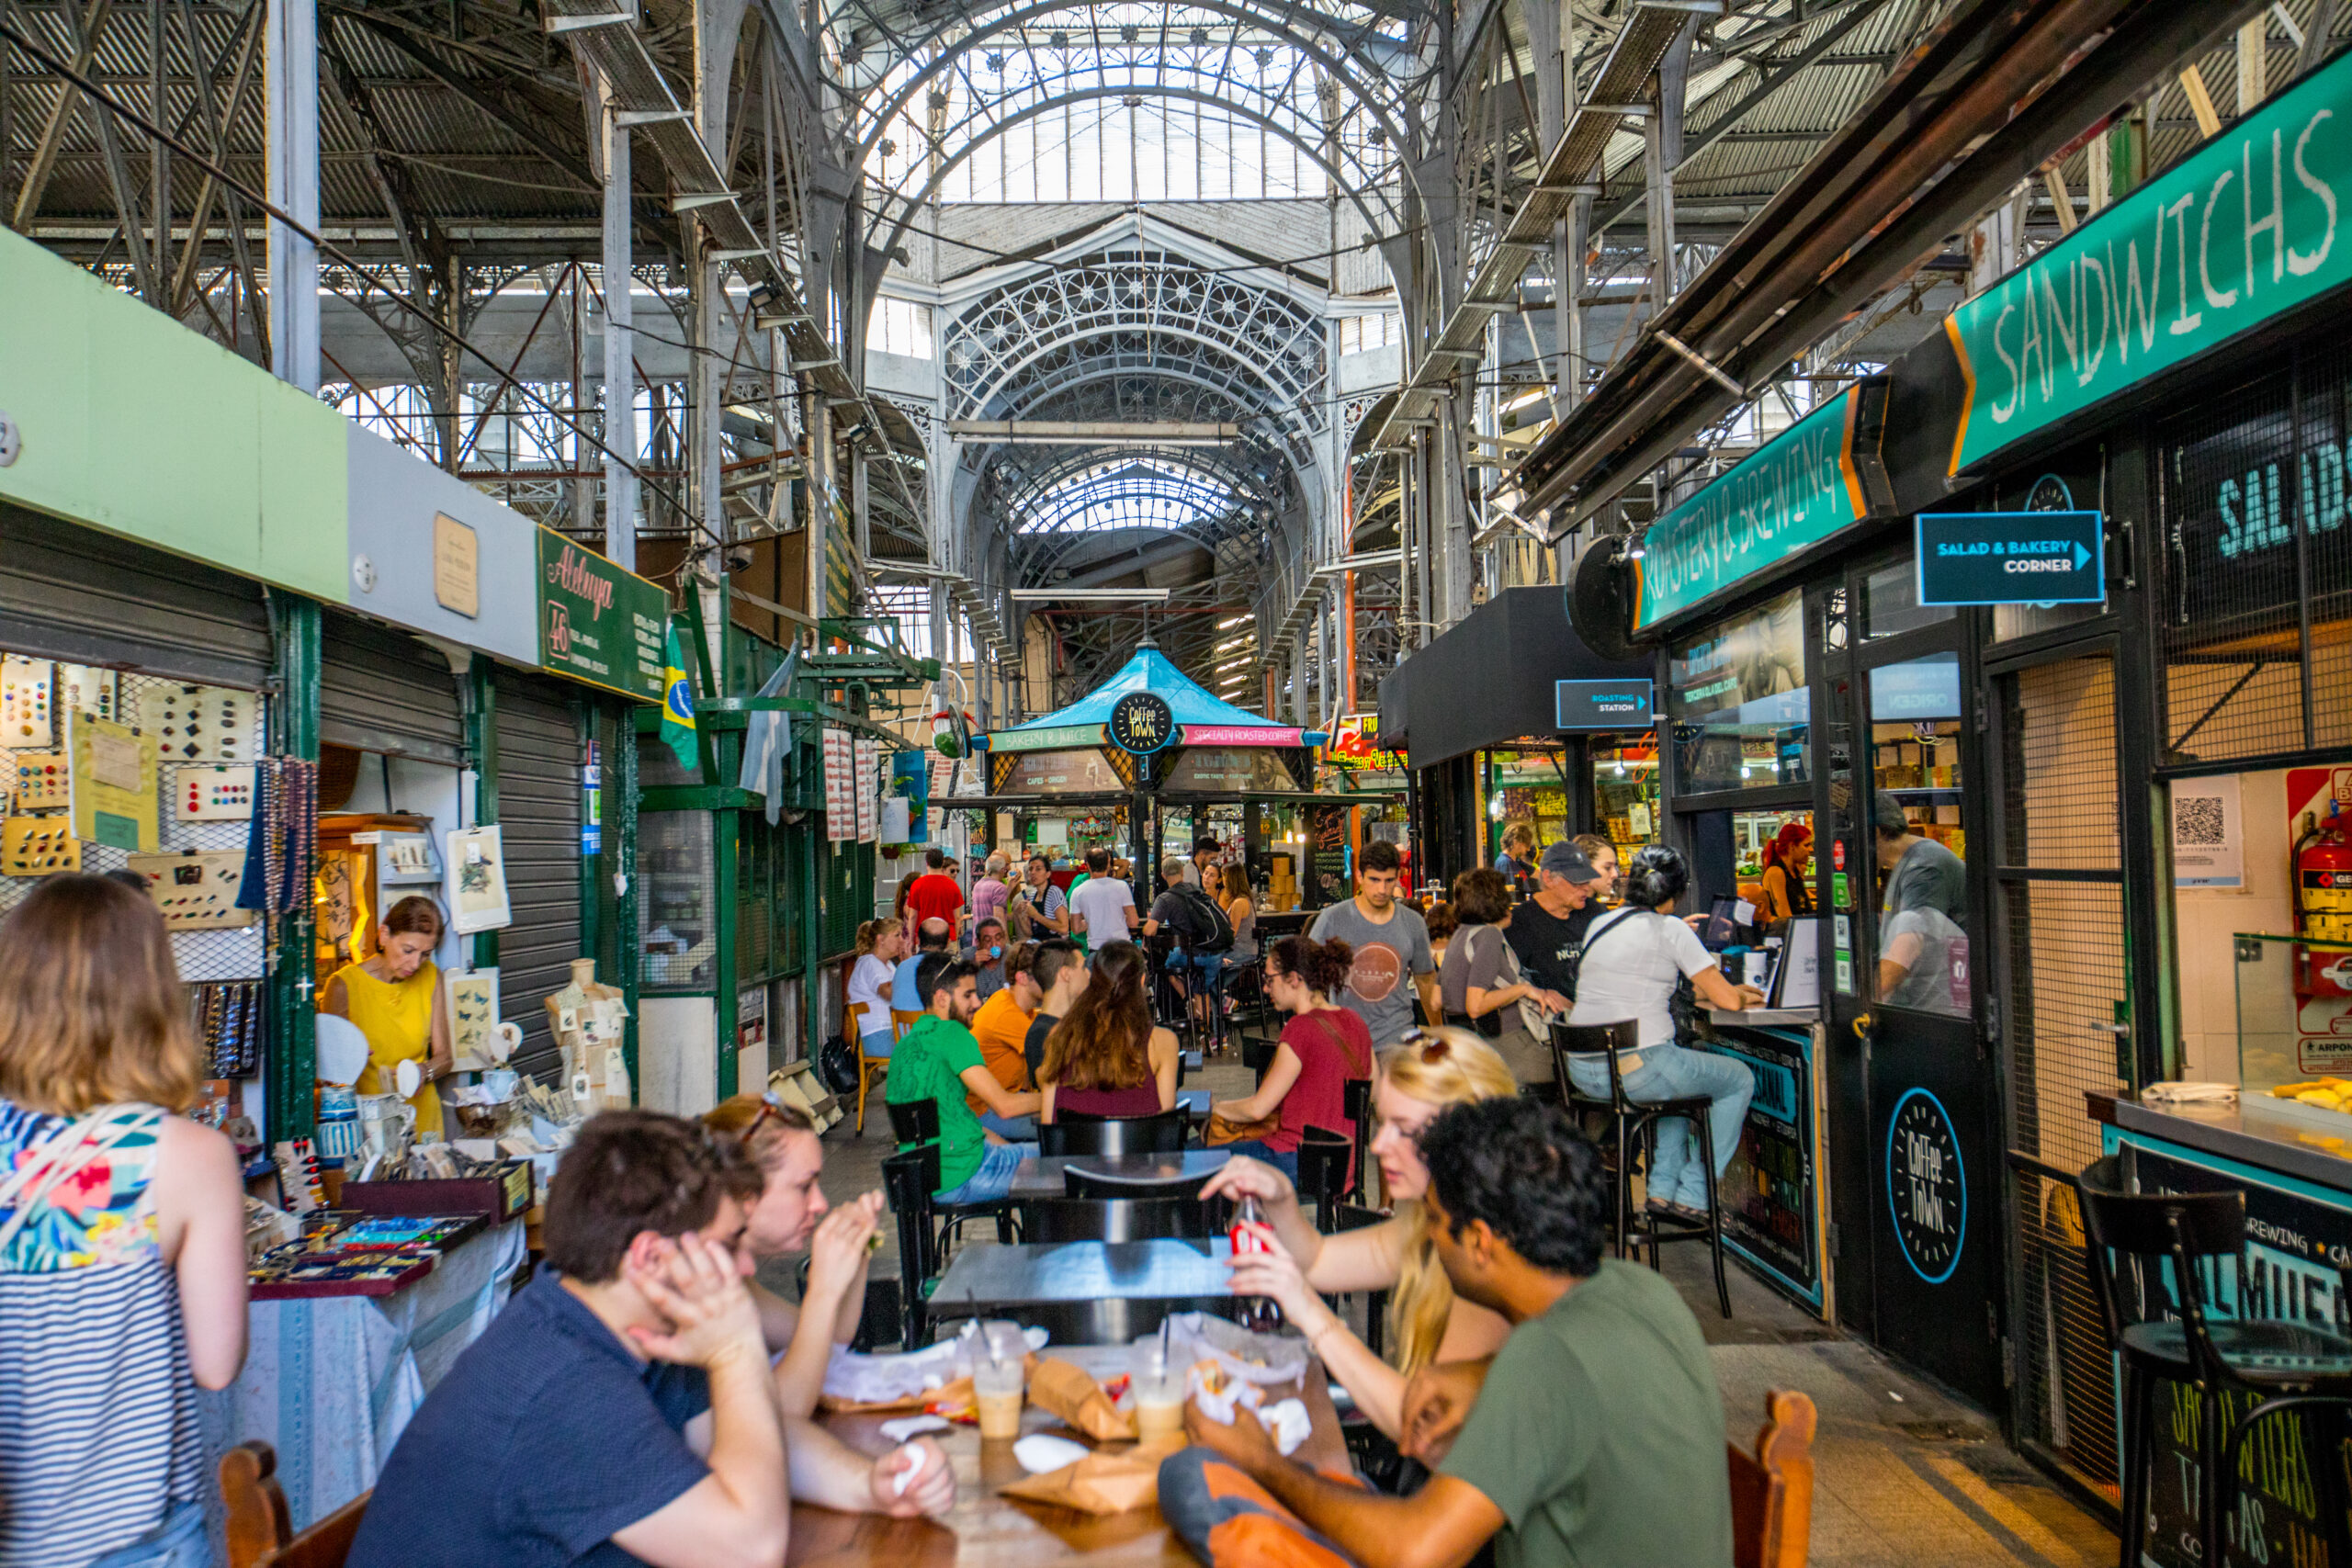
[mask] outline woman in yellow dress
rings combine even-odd
[[[321,1010],[348,1019],[368,1038],[371,1060],[355,1088],[362,1094],[394,1092],[394,1073],[400,1062],[413,1060],[420,1064],[424,1082],[408,1102],[417,1111],[416,1133],[439,1135],[443,1129],[442,1110],[435,1080],[452,1070],[453,1033],[438,971],[429,956],[441,940],[445,924],[438,908],[429,897],[412,895],[393,904],[377,928],[378,956],[343,967],[331,977],[322,997]]]

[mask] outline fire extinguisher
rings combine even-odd
[[[2330,801],[2326,823],[2320,823],[2313,813],[2307,812],[2293,852],[2296,922],[2299,935],[2317,942],[2352,942],[2352,833],[2340,818],[2340,802]]]

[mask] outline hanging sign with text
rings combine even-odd
[[[555,673],[644,701],[661,702],[664,693],[664,630],[669,609],[669,597],[661,587],[625,570],[549,528],[538,529],[537,591],[541,667]]]
[[[2017,604],[2102,603],[2106,597],[2103,545],[2103,514],[2096,511],[1921,514],[1916,519],[1917,601],[1921,605],[1974,605]]]
[[[1645,730],[1653,725],[1654,682],[1645,679],[1616,681],[1555,680],[1555,723],[1559,730]]]
[[[2352,242],[2339,243],[2338,222],[2352,190],[2352,56],[2314,73],[1954,311],[1944,323],[1967,388],[1950,466],[1955,475],[2008,446],[2352,280]]]

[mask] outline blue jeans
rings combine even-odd
[[[1260,1139],[1250,1139],[1218,1146],[1225,1152],[1237,1156],[1252,1158],[1278,1168],[1295,1183],[1298,1174],[1298,1156],[1295,1150],[1282,1152],[1271,1150]]]
[[[995,1134],[1011,1144],[1034,1143],[1037,1140],[1036,1121],[1034,1116],[1012,1119],[1006,1119],[991,1111],[979,1112],[978,1120],[985,1130]]]
[[[994,1201],[1007,1197],[1013,1179],[1023,1160],[1036,1155],[1039,1147],[1034,1143],[1012,1143],[987,1145],[981,1165],[970,1179],[956,1188],[934,1194],[935,1203],[953,1204]]]
[[[1215,997],[1221,991],[1225,955],[1221,953],[1187,955],[1181,952],[1169,954],[1165,967],[1172,974],[1182,974],[1189,994]]]
[[[867,1058],[888,1058],[891,1055],[895,1037],[888,1031],[879,1031],[861,1035],[858,1042],[861,1054]]]
[[[1752,1071],[1738,1060],[1718,1054],[1670,1044],[1643,1047],[1636,1053],[1641,1064],[1622,1075],[1627,1099],[1637,1103],[1706,1096],[1713,1103],[1709,1116],[1716,1177],[1720,1179],[1738,1148],[1745,1115],[1756,1088]],[[1676,1118],[1658,1121],[1647,1182],[1649,1198],[1702,1210],[1707,1206],[1704,1168],[1691,1157],[1694,1140],[1685,1120]],[[1579,1092],[1606,1100],[1610,1092],[1607,1062],[1599,1055],[1577,1055],[1568,1057],[1569,1076]]]
[[[92,1561],[87,1568],[211,1568],[214,1561],[205,1523],[204,1506],[199,1501],[176,1504],[159,1525],[131,1543]]]

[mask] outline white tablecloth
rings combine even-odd
[[[430,1275],[388,1296],[257,1301],[249,1306],[249,1349],[241,1377],[227,1390],[201,1395],[209,1475],[226,1449],[256,1438],[273,1445],[294,1529],[304,1529],[373,1486],[385,1459],[424,1397],[467,1346],[482,1334],[506,1300],[509,1280],[526,1255],[525,1225],[518,1220],[478,1235],[444,1256]]]

